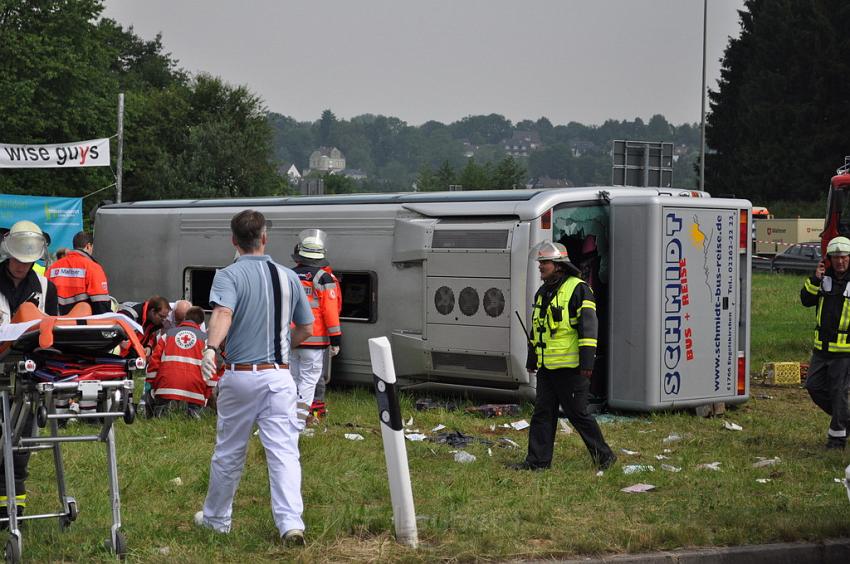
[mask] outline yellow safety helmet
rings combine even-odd
[[[47,239],[39,226],[30,221],[24,220],[15,223],[0,243],[0,251],[14,258],[23,263],[32,263],[46,255]]]
[[[569,262],[569,256],[566,248],[563,244],[550,241],[543,241],[531,249],[531,257],[538,261]]]
[[[850,255],[850,239],[842,236],[838,236],[829,241],[827,248],[827,255],[832,256],[845,256]]]

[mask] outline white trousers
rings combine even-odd
[[[303,429],[306,424],[306,419],[313,401],[317,385],[323,374],[323,359],[326,348],[316,347],[301,347],[290,350],[290,369],[297,386],[298,394],[299,426]]]
[[[251,372],[226,370],[218,384],[218,411],[216,444],[211,463],[208,491],[203,510],[205,524],[220,532],[229,532],[231,525],[232,503],[244,466],[248,444],[254,424],[258,426],[260,439],[265,449],[270,484],[272,513],[277,527],[281,535],[292,529],[304,529],[301,489],[301,472],[298,439],[297,415],[295,407],[297,391],[288,369],[272,369]]]

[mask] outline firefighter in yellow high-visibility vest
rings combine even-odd
[[[828,269],[823,259],[817,266],[814,275],[805,280],[801,293],[801,304],[806,307],[816,307],[816,322],[813,351],[806,381],[806,387],[813,401],[832,418],[828,429],[826,449],[844,449],[847,442],[847,430],[850,411],[848,404],[848,393],[850,389],[850,343],[847,336],[850,331],[850,239],[840,236],[830,240],[827,246],[827,253],[830,263]]]
[[[536,370],[536,398],[529,431],[528,455],[523,462],[511,466],[516,469],[543,469],[551,467],[559,404],[584,442],[596,467],[603,470],[609,468],[616,460],[616,456],[606,442],[596,421],[587,411],[589,390],[597,344],[598,325],[595,300],[591,289],[579,276],[579,271],[570,263],[566,248],[562,244],[545,241],[532,248],[532,256],[538,263],[543,284],[535,295],[527,367],[530,371]]]

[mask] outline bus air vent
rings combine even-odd
[[[488,316],[495,318],[499,316],[503,313],[505,305],[505,297],[501,290],[497,288],[490,288],[485,292],[483,300],[483,307]]]
[[[440,314],[447,315],[453,311],[455,303],[455,298],[452,289],[447,286],[442,286],[435,291],[434,299],[435,307]]]
[[[438,229],[433,233],[432,248],[437,249],[504,249],[507,247],[509,230],[483,230],[449,229],[442,230]]]
[[[460,292],[459,303],[459,308],[464,315],[471,316],[475,315],[477,313],[479,306],[479,296],[477,291],[471,287],[466,287]]]
[[[502,356],[493,356],[440,352],[432,351],[432,361],[434,369],[438,370],[455,369],[462,368],[460,369],[494,372],[506,372],[507,368],[506,358]]]

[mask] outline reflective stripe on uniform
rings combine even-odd
[[[22,494],[15,494],[15,502],[17,506],[26,507],[27,503],[27,494],[26,493]],[[8,497],[4,495],[0,495],[0,505],[6,505],[8,502]]]
[[[813,295],[817,295],[819,291],[820,287],[815,285],[811,283],[809,279],[806,279],[804,283],[804,289],[809,293]]]
[[[596,310],[596,306],[595,302],[588,300],[583,300],[579,309],[589,308],[594,310],[595,311]]]
[[[166,395],[169,395],[188,398],[204,402],[206,401],[206,397],[202,394],[192,392],[180,389],[170,388],[160,388],[152,390],[151,394],[155,397]]]
[[[202,366],[202,360],[200,359],[190,357],[174,355],[167,355],[163,354],[161,358],[161,362],[179,362],[193,365],[198,366]]]
[[[301,343],[303,344],[328,344],[330,339],[326,336],[310,336]]]
[[[597,339],[593,338],[580,338],[578,341],[578,346],[580,347],[585,346],[585,347],[589,346],[596,347],[598,342]]]
[[[82,293],[73,296],[64,298],[60,297],[59,296],[58,301],[59,305],[69,305],[84,301],[92,299],[87,293]]]
[[[847,434],[846,430],[834,430],[830,428],[828,430],[828,437],[846,438]]]

